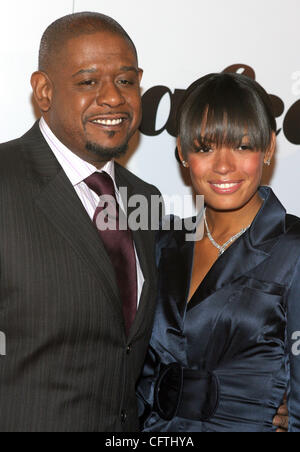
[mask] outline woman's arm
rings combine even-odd
[[[300,259],[299,259],[296,266],[291,286],[287,296],[288,308],[287,342],[289,358],[289,364],[287,364],[289,368],[290,377],[288,395],[289,427],[289,432],[300,432]]]
[[[289,415],[287,406],[287,402],[286,395],[282,403],[283,403],[279,408],[276,415],[273,420],[273,425],[277,428],[276,432],[281,433],[285,432],[284,433],[288,432],[289,424]]]

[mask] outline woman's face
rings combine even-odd
[[[274,138],[274,146],[266,153],[259,151],[254,151],[249,147],[249,143],[246,136],[239,148],[234,149],[224,146],[220,148],[206,147],[198,152],[189,152],[187,161],[189,165],[190,173],[193,186],[197,194],[204,195],[206,204],[215,210],[225,211],[241,209],[250,201],[257,192],[261,182],[264,163],[272,156],[275,149],[275,135]],[[179,150],[182,156],[180,148],[180,139],[179,142]]]

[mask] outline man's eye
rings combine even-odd
[[[119,80],[118,83],[121,85],[125,86],[129,85],[133,85],[133,82],[130,81],[125,79],[121,79],[123,80]]]
[[[81,86],[92,86],[96,84],[96,81],[94,80],[85,80],[81,82],[78,84]]]

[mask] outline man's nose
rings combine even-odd
[[[222,174],[226,174],[235,170],[235,162],[234,157],[232,153],[232,150],[227,148],[221,148],[223,149],[219,149],[216,153],[214,162],[213,166],[213,170],[217,173]]]
[[[96,100],[98,105],[103,105],[111,107],[117,107],[124,104],[125,103],[125,99],[121,93],[119,88],[118,87],[114,82],[105,82],[107,83],[103,83],[97,95],[97,96]]]

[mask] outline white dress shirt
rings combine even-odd
[[[114,183],[116,198],[121,209],[125,211],[123,202],[116,184],[115,177],[115,168],[114,161],[108,162],[101,170],[97,170],[94,166],[80,158],[66,147],[53,133],[43,118],[41,118],[39,125],[42,133],[50,148],[72,184],[78,196],[91,219],[93,221],[94,215],[99,202],[99,198],[97,194],[87,186],[84,180],[97,171],[100,172],[105,172],[110,175]],[[144,283],[144,279],[137,253],[135,247],[138,289],[137,299],[139,303]]]

